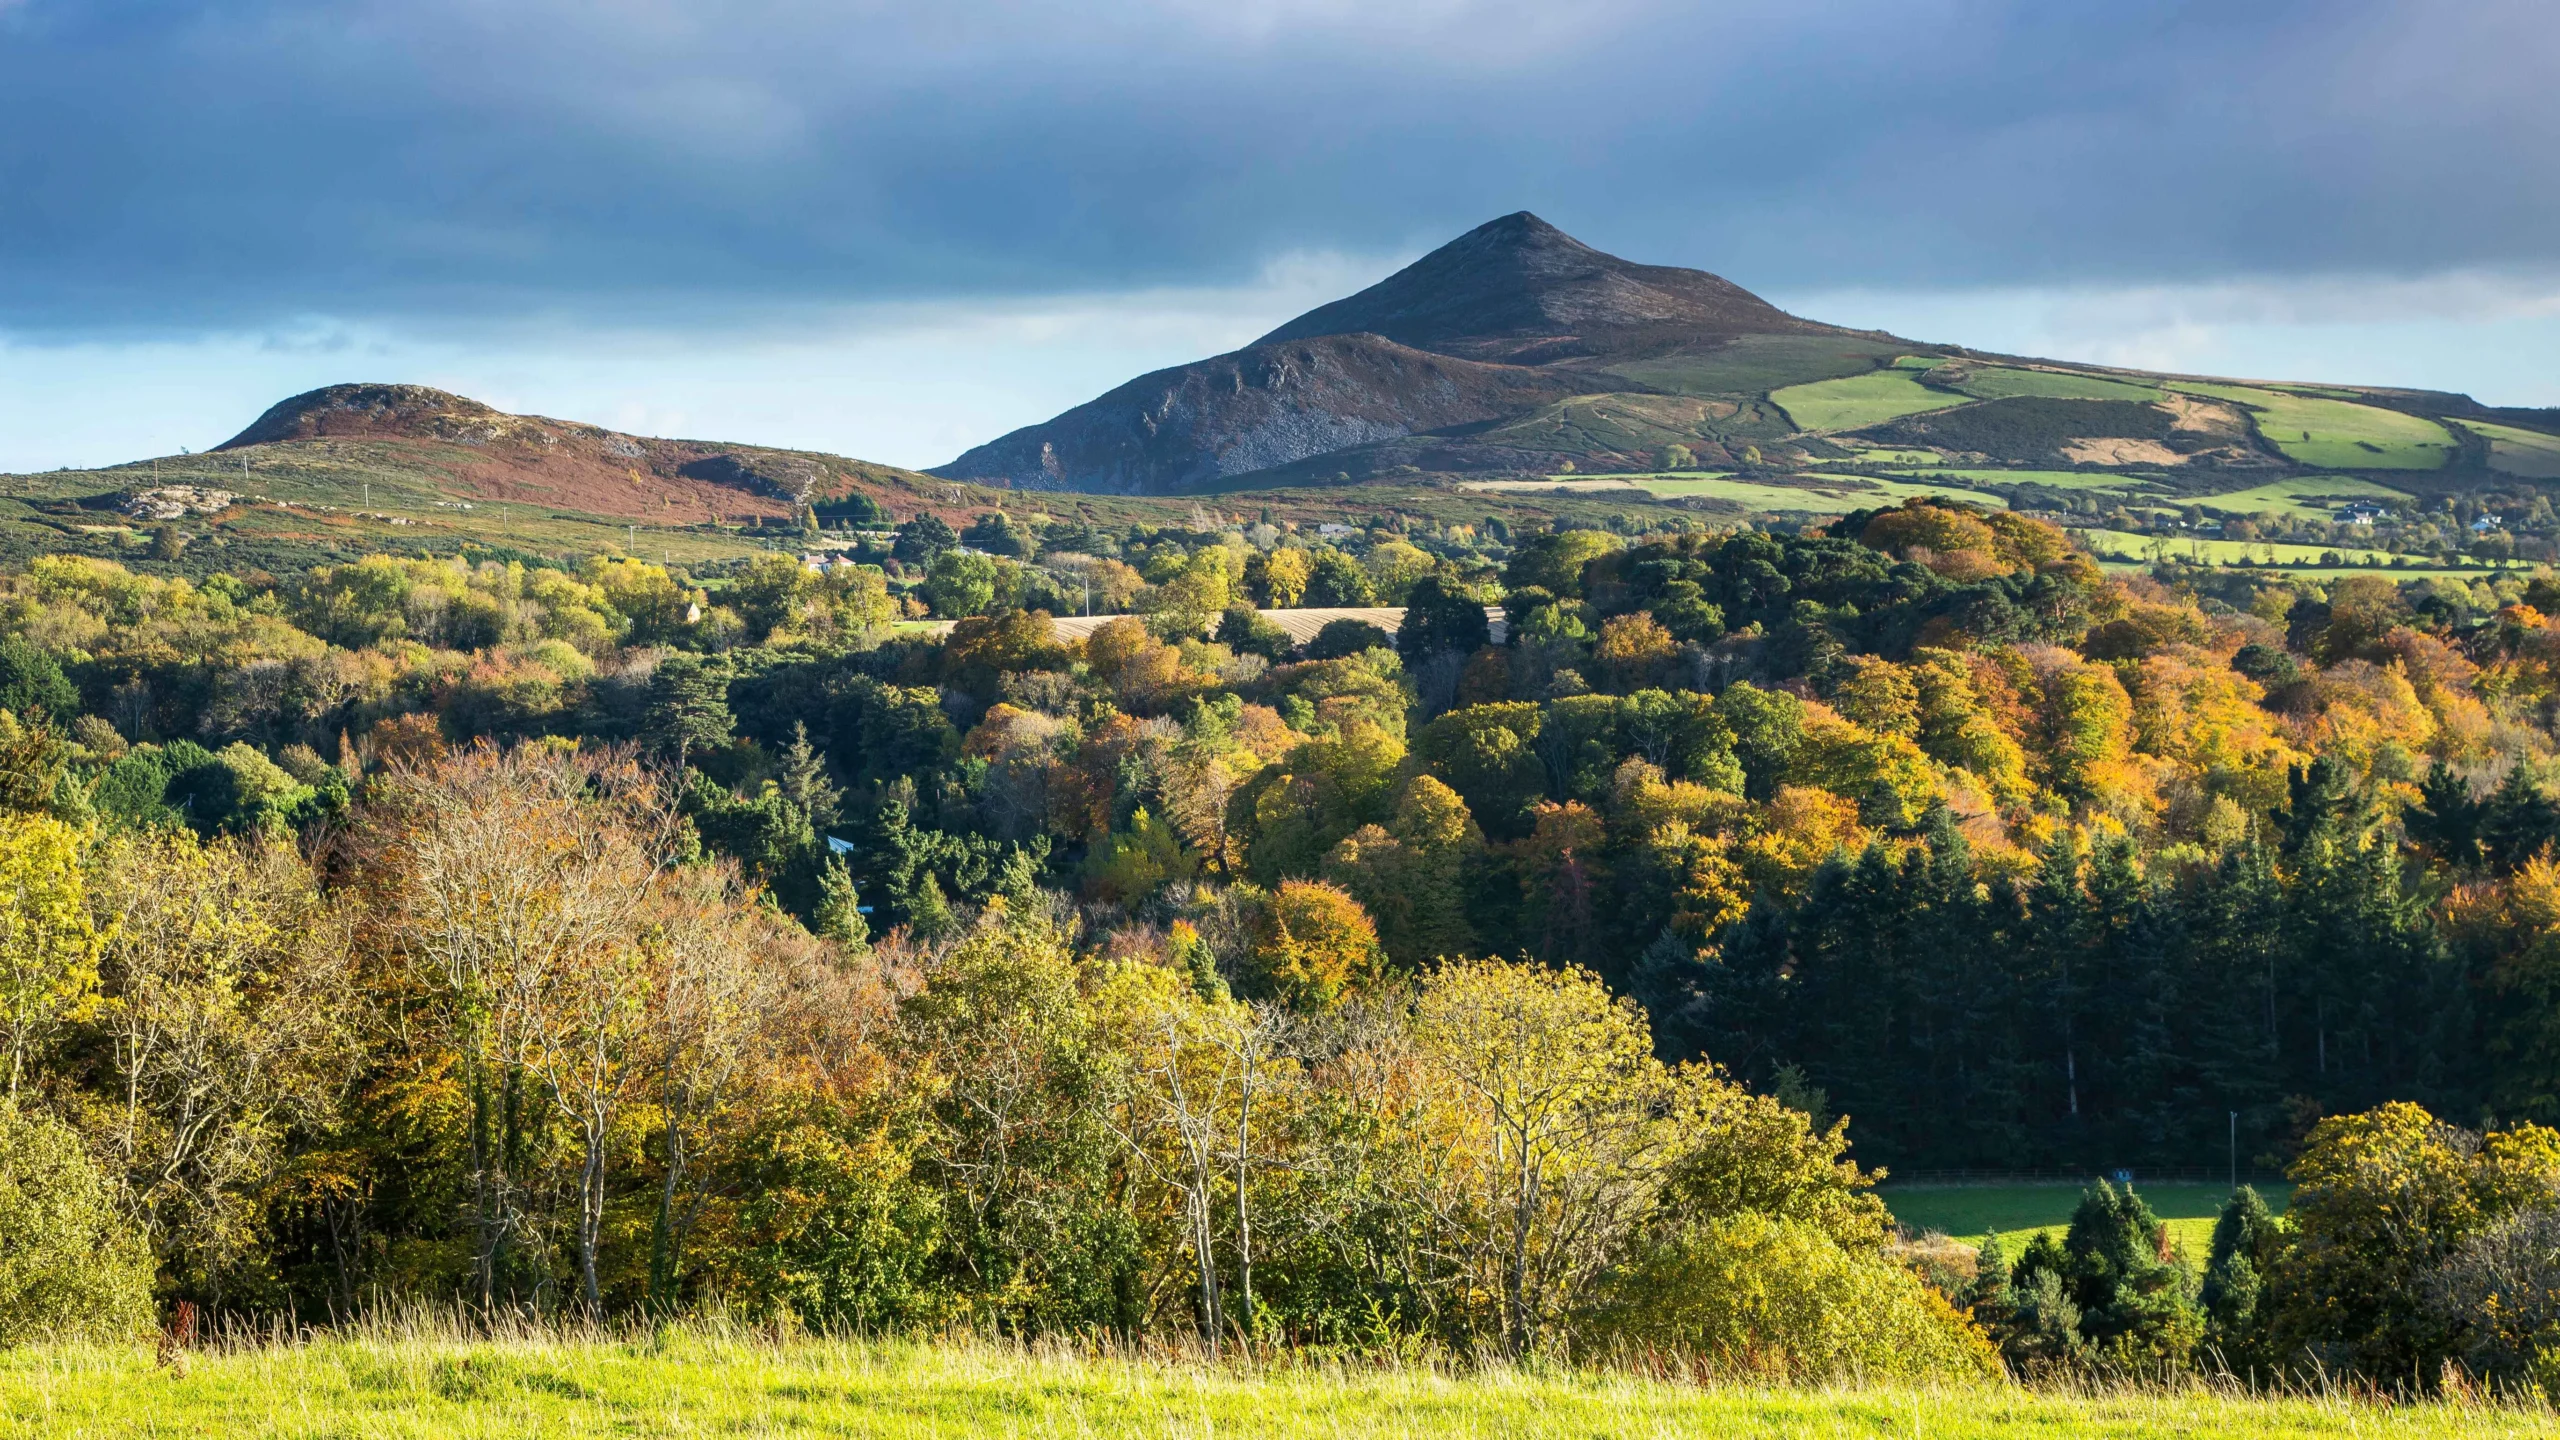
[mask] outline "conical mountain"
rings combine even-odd
[[[1459,437],[1509,422],[1571,397],[1648,388],[1606,368],[1619,359],[1713,350],[1749,336],[1837,337],[1852,333],[1792,316],[1725,279],[1702,271],[1635,264],[1590,248],[1534,215],[1522,211],[1481,225],[1366,290],[1303,314],[1243,350],[1142,376],[1070,411],[973,449],[932,474],[1033,488],[1157,494],[1208,487],[1261,471],[1325,474],[1322,457],[1359,450],[1344,474],[1412,469],[1404,452],[1378,449],[1414,437]],[[1434,464],[1473,469],[1514,464],[1482,446],[1460,446],[1425,457]]]
[[[1258,344],[1341,334],[1372,333],[1414,348],[1477,359],[1535,363],[1571,355],[1605,353],[1651,339],[1696,340],[1745,334],[1838,333],[1837,329],[1791,316],[1736,284],[1704,271],[1633,263],[1586,246],[1535,215],[1522,211],[1485,223],[1363,291],[1312,310],[1262,337]]]

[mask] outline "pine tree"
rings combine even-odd
[[[821,937],[834,940],[848,949],[858,951],[867,948],[869,926],[860,912],[859,896],[849,870],[840,856],[830,855],[820,870],[817,881],[818,900],[814,912],[813,931]]]
[[[651,679],[648,704],[642,731],[653,747],[683,764],[693,755],[727,746],[734,733],[734,718],[728,706],[726,679],[710,666],[689,657],[671,657],[661,662]]]
[[[2480,849],[2501,869],[2511,869],[2560,840],[2560,806],[2544,795],[2520,765],[2510,771],[2502,783],[2478,812],[2478,837]]]
[[[917,933],[927,938],[938,938],[953,930],[958,924],[937,878],[928,871],[916,887],[909,907],[911,924]]]
[[[2243,1186],[2236,1190],[2217,1218],[2199,1299],[2208,1319],[2210,1341],[2222,1351],[2225,1365],[2257,1356],[2261,1338],[2257,1312],[2263,1289],[2260,1267],[2270,1258],[2281,1233],[2278,1222],[2254,1187]]]
[[[784,751],[777,784],[781,794],[807,815],[813,827],[823,832],[840,817],[843,792],[829,778],[825,757],[809,744],[805,723],[795,722],[792,742]]]
[[[2000,1235],[1995,1232],[1986,1236],[1978,1251],[1975,1276],[1962,1298],[1976,1322],[1996,1336],[2006,1329],[2012,1318],[2013,1307],[2011,1291],[2012,1273]]]

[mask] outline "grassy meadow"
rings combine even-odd
[[[2083,490],[2095,492],[2115,492],[2146,498],[2151,485],[2144,477],[2101,471],[2006,469],[1953,466],[1931,468],[1927,478],[1942,476],[1960,480],[1973,480],[1988,484],[2031,485],[2060,490]]]
[[[2548,1411],[2438,1404],[2387,1406],[2337,1395],[2252,1400],[2198,1386],[2181,1390],[2041,1391],[2006,1385],[1944,1390],[1692,1384],[1555,1368],[1463,1373],[1421,1367],[1340,1367],[1300,1361],[1224,1364],[958,1342],[944,1344],[783,1338],[692,1327],[634,1336],[469,1338],[382,1326],[364,1334],[198,1352],[162,1367],[148,1348],[27,1347],[0,1355],[0,1437],[75,1439],[204,1436],[398,1439],[585,1436],[1074,1437],[1510,1437],[1537,1440],[1609,1436],[1964,1437],[2481,1437],[2554,1434]]]
[[[1898,1223],[1918,1232],[1936,1231],[1967,1245],[1979,1245],[1988,1234],[1999,1233],[2021,1243],[2034,1232],[2061,1234],[2086,1187],[2080,1183],[2055,1182],[1998,1185],[1963,1184],[1887,1186],[1880,1192]],[[2137,1191],[2199,1264],[2208,1252],[2213,1221],[2232,1192],[2227,1185],[2211,1183],[2137,1184]],[[2258,1184],[2273,1211],[2282,1212],[2292,1192],[2290,1184]]]
[[[1985,400],[2025,397],[2155,402],[2161,398],[2161,391],[2153,387],[2082,374],[2010,368],[1991,368],[1972,371],[1958,386],[1968,395]]]
[[[2252,409],[2259,432],[2289,458],[2304,465],[2347,470],[2424,470],[2442,468],[2458,450],[2458,445],[2440,425],[2426,419],[2348,401],[2252,387],[2180,382],[2173,389],[2240,402]]]
[[[2288,566],[2321,564],[2325,555],[2335,555],[2350,565],[2362,565],[2370,558],[2387,571],[2394,556],[2387,552],[2365,549],[2271,542],[2164,537],[2101,529],[2073,530],[2099,558],[2148,562],[2166,558],[2202,564],[2232,564],[2244,561]]]
[[[1969,403],[1969,397],[1925,388],[1903,369],[1887,369],[1856,376],[1782,388],[1770,395],[1800,429],[1811,431],[1854,430],[1907,415]]]
[[[1654,498],[1703,498],[1726,501],[1751,512],[1838,515],[1858,509],[1894,504],[1919,495],[1942,496],[1989,508],[2007,508],[2002,497],[1949,484],[1916,479],[1887,479],[1865,476],[1810,474],[1798,477],[1801,483],[1779,484],[1748,480],[1722,473],[1693,471],[1596,475],[1554,475],[1541,480],[1468,482],[1459,487],[1469,491],[1605,497],[1639,492]]]
[[[2408,493],[2379,483],[2348,476],[2296,476],[2236,491],[2192,497],[2187,502],[2235,516],[2274,512],[2298,518],[2333,518],[2340,503],[2361,499],[2387,502],[2406,501]]]
[[[2495,470],[2527,478],[2560,479],[2560,437],[2513,427],[2474,421],[2461,421],[2464,427],[2476,432],[2490,444],[2490,465]]]

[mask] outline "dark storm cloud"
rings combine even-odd
[[[1756,287],[2112,281],[2547,265],[2560,258],[2560,109],[2549,98],[2560,12],[2543,3],[2416,4],[1684,3],[1215,3],[837,4],[768,0],[405,0],[395,3],[0,0],[0,326],[74,332],[260,323],[306,314],[677,318],[858,301],[1224,282],[1294,248],[1384,253],[1431,244],[1502,211],[1532,207],[1593,243],[1645,260],[1708,265]]]

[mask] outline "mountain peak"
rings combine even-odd
[[[1469,358],[1532,362],[1643,344],[1651,336],[1688,341],[1756,333],[1833,333],[1831,328],[1788,315],[1737,285],[1707,272],[1629,262],[1586,245],[1525,209],[1482,224],[1367,289],[1304,314],[1256,342],[1269,343],[1336,334],[1373,333],[1411,347]]]

